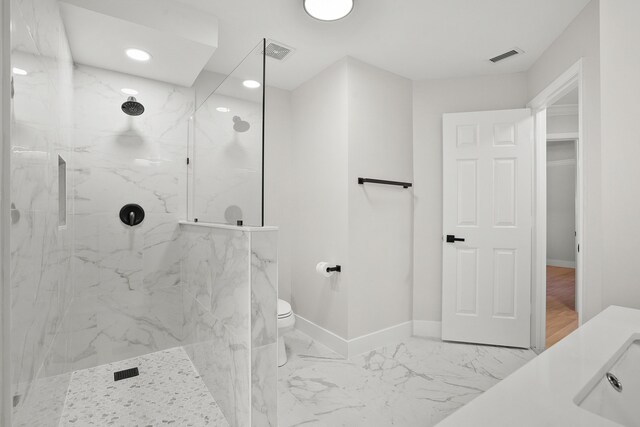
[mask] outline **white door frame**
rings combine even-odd
[[[583,155],[585,143],[583,128],[583,66],[581,58],[526,105],[531,108],[535,118],[534,190],[532,269],[532,296],[531,347],[538,352],[545,350],[546,328],[546,264],[547,226],[546,222],[547,208],[547,191],[546,160],[547,148],[546,111],[549,106],[577,87],[579,92],[579,103],[578,110],[579,122],[576,164],[577,171],[576,188],[576,243],[580,248],[576,258],[576,295],[578,318],[578,325],[582,325],[584,292],[583,285],[583,262],[586,245],[584,238],[584,190],[583,186],[585,174]]]

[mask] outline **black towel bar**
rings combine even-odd
[[[412,187],[412,183],[395,181],[383,180],[378,179],[366,178],[359,177],[358,180],[358,184],[371,183],[382,184],[386,185],[401,186],[404,188],[407,188]]]

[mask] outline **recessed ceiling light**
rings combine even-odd
[[[134,89],[128,88],[123,88],[122,87],[121,92],[127,95],[131,95],[133,96],[138,94],[138,91]]]
[[[353,9],[354,0],[303,0],[304,8],[307,13],[314,18],[323,21],[333,21],[341,19],[348,15]]]
[[[243,85],[248,88],[255,89],[255,88],[259,88],[261,85],[260,83],[254,80],[245,80],[244,82],[243,80]]]
[[[16,75],[26,75],[29,73],[25,70],[20,68],[14,67],[13,66],[12,72]]]
[[[147,61],[151,59],[151,55],[147,52],[143,50],[134,48],[130,48],[125,51],[128,57],[135,60],[140,61]]]
[[[230,108],[224,107],[218,107],[215,109],[219,112],[226,113],[231,111]]]

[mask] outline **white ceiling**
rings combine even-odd
[[[78,63],[186,86],[191,86],[211,57],[216,48],[218,40],[217,21],[215,17],[172,0],[88,0],[61,0],[61,11],[74,61]],[[140,48],[151,53],[152,57],[149,62],[140,62],[132,60],[125,55],[126,48]]]
[[[219,21],[219,47],[207,65],[208,70],[228,74],[256,44],[263,36],[296,48],[295,54],[282,63],[270,59],[268,70],[268,81],[270,85],[286,89],[293,89],[339,59],[347,55],[411,79],[446,78],[526,71],[540,55],[562,32],[590,0],[356,0],[354,11],[345,19],[334,22],[321,22],[308,17],[302,8],[302,0],[178,0],[216,16]],[[515,47],[523,49],[526,53],[497,64],[490,63],[488,59]]]

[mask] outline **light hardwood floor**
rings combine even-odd
[[[546,348],[550,347],[579,327],[578,326],[578,316],[575,310],[575,269],[547,266],[547,275],[546,340]]]

